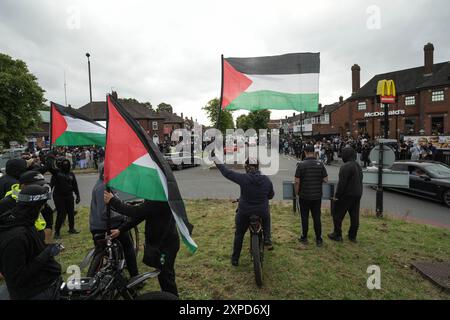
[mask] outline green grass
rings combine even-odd
[[[276,250],[266,253],[264,267],[264,286],[260,290],[255,284],[251,262],[248,250],[248,233],[246,237],[239,267],[231,267],[230,259],[234,230],[234,215],[235,205],[229,201],[211,200],[186,201],[190,221],[195,225],[193,237],[199,246],[198,252],[192,256],[183,244],[176,262],[177,282],[182,299],[389,299],[449,299],[450,295],[436,287],[411,268],[411,261],[444,261],[450,258],[450,231],[389,218],[378,219],[369,212],[362,212],[359,243],[333,243],[325,239],[323,248],[316,248],[313,242],[313,230],[310,231],[310,245],[305,247],[298,243],[300,224],[299,217],[293,215],[290,203],[277,202],[271,205],[274,244]],[[91,237],[88,231],[88,210],[83,208],[77,216],[77,228],[83,232],[78,235],[68,235],[65,230],[62,241],[66,249],[58,259],[65,269],[69,265],[79,263],[92,245]],[[366,271],[369,265],[379,265],[381,269],[381,290],[367,290],[366,283],[368,275]],[[332,231],[332,224],[329,212],[324,211],[322,216],[323,234]],[[146,289],[159,289],[157,280],[150,280]],[[140,273],[151,269],[142,264],[142,249],[139,256]],[[348,216],[343,225],[345,231],[348,227]]]

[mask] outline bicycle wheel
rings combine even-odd
[[[173,294],[168,292],[164,292],[160,291],[162,292],[148,292],[137,296],[136,299],[137,300],[178,300],[179,298]]]
[[[258,235],[256,234],[252,234],[251,237],[251,251],[254,269],[256,283],[260,288],[262,285],[262,266],[260,252],[260,240]]]
[[[88,269],[87,273],[87,277],[92,277],[103,267],[105,259],[105,253],[102,249],[102,251],[97,252],[93,257]]]

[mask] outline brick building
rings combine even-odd
[[[429,43],[424,47],[424,65],[419,67],[376,75],[362,87],[360,87],[360,76],[361,68],[357,65],[352,66],[352,95],[333,112],[331,125],[339,129],[339,133],[344,135],[349,134],[353,136],[366,133],[371,137],[375,138],[383,135],[384,129],[383,109],[377,101],[376,92],[378,80],[394,80],[397,90],[398,102],[394,105],[390,105],[389,130],[389,138],[398,139],[406,135],[441,135],[450,133],[450,61],[434,64],[434,45]]]
[[[152,137],[155,143],[160,143],[164,141],[164,137],[165,117],[148,108],[146,105],[133,100],[125,99],[118,99],[121,103],[134,119],[137,120],[150,137]],[[88,103],[77,110],[81,113],[95,121],[106,121],[106,101],[95,101],[97,102]],[[113,91],[113,95],[117,100],[117,93]]]

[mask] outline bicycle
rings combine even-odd
[[[250,230],[250,253],[251,259],[253,263],[253,267],[255,276],[255,280],[258,287],[261,287],[263,284],[263,270],[264,248],[264,237],[262,223],[262,218],[254,214],[250,216],[249,232]],[[232,203],[240,202],[237,200]]]

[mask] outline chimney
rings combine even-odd
[[[183,119],[184,119],[183,114],[183,112],[182,112],[180,117]]]
[[[293,117],[295,117],[296,113],[293,113]]]
[[[355,64],[356,65],[353,65],[351,69],[352,73],[352,94],[356,93],[360,88],[360,73],[361,69],[359,65]]]
[[[339,103],[342,104],[344,100],[343,96],[340,96],[339,99]]]
[[[112,91],[112,95],[117,101],[118,97],[117,92],[116,91]]]
[[[434,47],[432,43],[429,43],[424,46],[424,73],[425,75],[429,75],[433,73],[434,59]]]
[[[320,111],[322,109],[322,105],[323,104],[319,103],[318,108]]]

